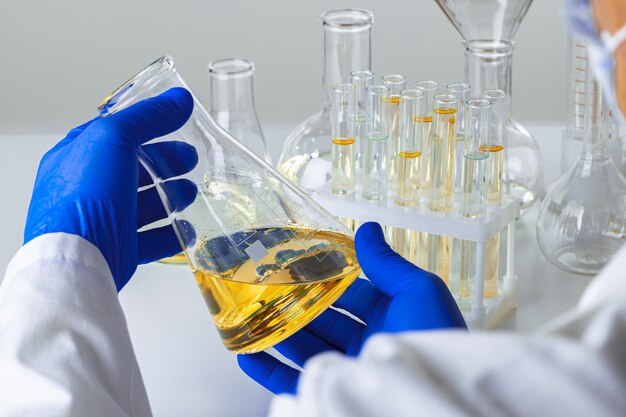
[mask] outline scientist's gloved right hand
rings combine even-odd
[[[327,351],[337,351],[350,355],[356,355],[371,336],[378,333],[391,333],[455,328],[466,329],[466,324],[458,307],[446,285],[439,277],[415,266],[393,251],[386,242],[383,231],[379,224],[370,222],[361,226],[357,232],[355,242],[357,257],[364,273],[372,282],[360,278],[349,287],[334,305],[349,312],[363,321],[365,325],[334,309],[328,309],[307,326],[286,340],[276,345],[275,349],[298,365],[303,366],[306,360],[319,353]],[[238,355],[238,362],[241,369],[253,379],[274,393],[291,393],[295,391],[300,372],[288,366],[266,353],[262,352],[250,355]]]
[[[192,95],[184,88],[173,88],[156,97],[144,100],[106,117],[99,117],[70,131],[67,136],[45,154],[40,163],[28,212],[24,235],[24,244],[43,234],[61,232],[81,236],[96,246],[108,263],[118,291],[128,282],[138,265],[174,255],[182,250],[171,225],[137,232],[142,227],[168,216],[148,173],[138,162],[138,152],[140,148],[152,159],[157,161],[165,178],[178,176],[192,170],[199,160],[195,148],[183,142],[169,141],[152,144],[143,143],[179,130],[189,118],[193,109]],[[179,210],[192,203],[197,195],[196,185],[189,180],[177,179],[164,182],[168,192],[175,195]]]

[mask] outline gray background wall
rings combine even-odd
[[[206,67],[209,60],[229,56],[250,57],[257,64],[256,81],[257,108],[263,124],[297,123],[318,109],[321,101],[321,30],[318,17],[323,10],[343,6],[357,6],[372,10],[375,15],[373,38],[373,68],[376,73],[401,72],[411,79],[432,78],[445,82],[461,79],[463,75],[463,55],[459,36],[432,0],[386,0],[382,1],[324,0],[317,1],[289,0],[246,1],[242,0],[107,0],[1,0],[0,5],[0,133],[41,133],[63,131],[93,116],[100,100],[111,90],[159,55],[167,53],[174,57],[181,72],[201,99],[206,99],[208,86]],[[536,0],[518,33],[514,69],[514,109],[517,120],[533,124],[562,123],[565,111],[565,35],[559,14],[562,2],[554,0]]]

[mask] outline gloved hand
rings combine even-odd
[[[176,131],[188,120],[193,109],[192,95],[184,88],[173,88],[158,96],[137,103],[108,117],[99,117],[71,130],[66,137],[45,154],[40,163],[25,226],[24,243],[46,233],[63,232],[80,236],[97,246],[108,263],[118,291],[127,283],[139,265],[179,253],[181,248],[171,225],[138,233],[138,228],[167,217],[165,209],[154,186],[138,192],[138,187],[152,186],[152,179],[137,160],[139,146],[152,158],[162,164],[169,177],[181,175],[194,168],[198,160],[195,148],[183,142],[172,141],[143,145],[147,141]],[[187,180],[180,179],[167,181],[168,192],[175,193],[181,209],[192,203],[198,193],[195,184]]]
[[[347,289],[334,305],[349,312],[363,321],[365,325],[334,309],[328,309],[303,329],[284,341],[276,345],[275,349],[287,358],[302,367],[308,358],[325,351],[337,351],[350,355],[356,355],[371,336],[378,333],[387,333],[454,328],[467,329],[463,317],[445,283],[438,277],[411,264],[391,249],[387,244],[380,225],[370,222],[361,226],[357,232],[355,242],[357,257],[364,273],[372,282],[360,278]],[[264,351],[251,355],[238,355],[238,362],[241,369],[253,379],[274,393],[294,393],[300,372],[284,364]]]

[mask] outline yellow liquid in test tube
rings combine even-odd
[[[355,160],[356,156],[355,145],[356,141],[355,138],[334,138],[331,140],[332,144],[332,189],[334,194],[343,195],[348,194],[354,191],[355,181]]]
[[[395,202],[401,206],[413,206],[419,204],[420,180],[420,162],[421,152],[399,152],[398,177],[398,187],[397,196]]]
[[[453,208],[454,178],[456,143],[456,120],[454,116],[456,112],[455,108],[445,109],[435,108],[432,112],[445,117],[437,118],[443,126],[437,126],[436,130],[439,134],[432,134],[429,144],[431,176],[430,181],[430,195],[429,208],[435,212],[450,212]],[[430,235],[428,239],[429,263],[429,270],[438,275],[448,284],[450,280],[451,259],[450,255],[451,247],[451,237]]]
[[[420,186],[421,196],[430,189],[430,137],[432,129],[433,116],[425,116],[423,117],[415,116],[414,121],[418,124],[419,134],[424,140],[424,151],[421,157],[422,162],[420,168],[421,173]],[[417,243],[416,242],[417,252],[416,259],[414,263],[423,269],[430,270],[430,261],[428,245],[429,241],[429,234],[424,232],[415,232]]]
[[[488,180],[487,184],[488,192],[488,200],[490,205],[497,205],[501,203],[502,195],[503,152],[503,146],[497,146],[481,147],[481,151],[489,151],[490,153],[488,160]],[[485,265],[484,298],[493,298],[498,296],[499,259],[500,249],[500,234],[496,234],[493,238],[486,242],[485,249]]]
[[[399,105],[402,98],[393,96],[395,97],[384,98],[383,101],[388,103],[388,110],[389,114],[388,118],[389,126],[388,151],[388,160],[387,171],[388,183],[394,186],[398,177],[399,162],[398,157],[398,152],[400,136],[400,118]]]
[[[198,269],[194,271],[197,282],[216,324],[219,333],[227,349],[237,353],[252,353],[266,349],[290,336],[331,305],[356,278],[360,272],[352,238],[340,233],[302,228],[268,228],[254,231],[279,236],[274,246],[266,248],[268,253],[258,262],[254,263],[250,258],[235,250],[226,251],[220,265],[213,265],[209,251],[214,252],[219,249],[222,238],[206,241],[200,244],[194,255]]]

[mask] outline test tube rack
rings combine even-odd
[[[514,243],[515,237],[515,221],[519,214],[519,200],[506,196],[498,207],[489,207],[487,214],[477,219],[469,219],[464,217],[456,210],[446,213],[436,213],[425,210],[417,211],[391,205],[384,201],[374,202],[361,199],[358,192],[344,196],[338,196],[332,193],[331,184],[329,183],[313,193],[311,197],[336,217],[353,219],[361,222],[374,221],[383,225],[423,232],[476,242],[476,264],[474,282],[474,294],[483,294],[484,286],[485,254],[485,245],[495,235],[507,229],[505,274],[501,278],[499,296],[491,298],[475,296],[470,309],[464,314],[470,329],[480,329],[492,327],[510,311],[516,307],[515,286],[517,278],[514,273],[515,269]]]

